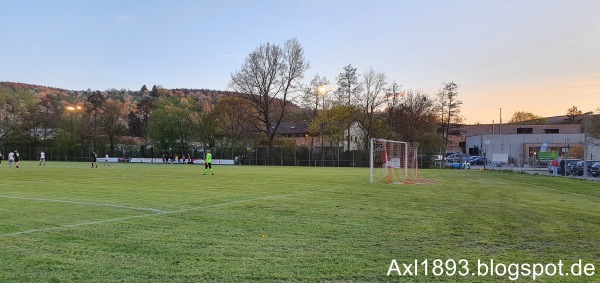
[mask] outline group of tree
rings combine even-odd
[[[509,121],[510,125],[511,124],[533,125],[538,124],[548,124],[548,119],[539,115],[537,115],[531,112],[521,110],[514,112],[512,117]],[[566,110],[565,118],[559,123],[570,124],[578,124],[582,123],[585,117],[590,116],[596,116],[600,113],[598,113],[598,108],[596,111],[592,112],[585,113],[576,106],[572,106]]]
[[[524,111],[516,111],[511,118],[508,123],[511,124],[531,125],[542,124],[547,124],[547,119],[543,117],[530,112]]]
[[[351,150],[351,125],[358,125],[364,139],[359,148],[366,149],[370,137],[379,137],[421,143],[424,155],[437,153],[450,143],[449,136],[460,133],[461,118],[460,111],[462,103],[458,98],[458,85],[453,82],[445,82],[438,93],[430,95],[418,89],[403,90],[396,82],[389,83],[386,73],[369,69],[362,74],[350,64],[343,67],[333,87],[327,78],[317,75],[308,83],[303,82],[309,63],[299,42],[292,38],[281,45],[269,43],[261,45],[249,54],[239,69],[232,73],[228,91],[167,89],[155,84],[150,90],[145,85],[138,91],[112,89],[105,91],[68,91],[36,86],[32,88],[17,84],[0,84],[0,144],[11,147],[25,146],[36,147],[56,146],[69,155],[77,146],[86,145],[94,151],[104,150],[113,156],[121,145],[134,145],[143,148],[151,147],[163,152],[169,149],[189,150],[192,145],[207,147],[218,145],[230,147],[265,144],[270,162],[277,159],[273,149],[277,142],[279,129],[283,122],[307,122],[310,137],[318,137],[339,150]]]
[[[594,138],[600,139],[600,108],[597,108],[593,111],[585,113],[576,106],[572,106],[566,110],[566,114],[564,119],[559,123],[572,124],[581,124],[582,128],[582,132],[586,131]],[[516,111],[508,122],[512,124],[531,125],[539,125],[548,124],[548,119],[530,112],[524,111]]]
[[[143,147],[151,145],[161,149],[172,148],[198,140],[212,142],[202,133],[213,132],[212,124],[204,123],[207,105],[212,105],[218,97],[231,95],[231,92],[214,93],[210,91],[184,92],[184,90],[167,90],[155,85],[150,92],[144,85],[140,91],[118,90],[96,91],[69,91],[45,87],[4,82],[0,84],[0,143],[4,149],[26,147],[32,148],[56,147],[66,154],[74,156],[74,149],[83,145],[89,150],[105,152],[114,156],[118,145],[133,145]]]

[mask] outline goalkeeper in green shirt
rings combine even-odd
[[[207,170],[209,167],[211,171],[211,175],[214,175],[214,171],[212,168],[212,164],[211,166],[212,160],[212,155],[210,150],[208,150],[206,151],[205,162],[205,168],[203,174],[204,175],[206,175]]]

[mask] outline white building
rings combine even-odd
[[[365,136],[364,131],[358,122],[354,122],[349,126],[350,134],[350,148],[348,148],[348,130],[345,131],[344,136],[344,141],[340,142],[340,146],[344,151],[361,150],[365,144]]]

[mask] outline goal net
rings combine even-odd
[[[392,184],[408,184],[418,179],[418,163],[417,159],[418,149],[418,143],[413,143],[380,139],[371,139],[370,146],[370,183],[381,182]]]

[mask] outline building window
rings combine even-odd
[[[517,134],[529,134],[533,133],[533,128],[517,128]]]
[[[544,132],[547,134],[557,134],[559,133],[559,129],[544,129]]]

